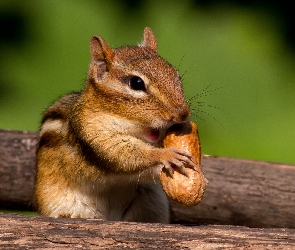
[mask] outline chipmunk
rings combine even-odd
[[[177,70],[157,54],[157,41],[151,29],[147,27],[144,31],[144,37],[143,42],[136,46],[126,46],[113,49],[100,37],[94,36],[90,43],[91,61],[84,89],[80,92],[76,92],[65,95],[48,108],[44,114],[40,129],[40,137],[36,154],[37,175],[36,179],[35,198],[39,212],[43,215],[52,217],[97,218],[108,220],[169,223],[169,208],[167,198],[163,191],[159,182],[159,174],[163,167],[170,171],[177,167],[181,169],[186,164],[194,169],[195,165],[191,160],[191,155],[184,151],[173,148],[163,148],[163,140],[166,130],[174,124],[187,121],[190,115],[190,110],[183,93],[182,83]]]

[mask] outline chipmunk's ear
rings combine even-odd
[[[92,60],[93,60],[97,62],[105,62],[108,68],[109,67],[110,67],[113,61],[114,56],[114,52],[109,46],[101,37],[95,36],[91,38],[90,45],[90,50],[92,58]]]
[[[152,30],[150,29],[152,28],[146,27],[144,30],[144,39],[140,45],[139,43],[139,46],[146,47],[156,51],[157,49],[157,41],[155,35],[154,35]]]

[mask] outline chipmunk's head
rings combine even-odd
[[[93,37],[90,44],[92,60],[89,71],[88,78],[88,83],[90,88],[99,99],[100,108],[104,109],[108,112],[132,121],[136,122],[141,126],[146,128],[148,140],[157,140],[162,132],[175,123],[181,123],[187,121],[190,114],[190,110],[183,93],[182,83],[178,71],[157,53],[157,42],[155,36],[150,28],[145,28],[143,42],[136,46],[126,46],[114,49],[111,49],[105,41],[99,37]]]

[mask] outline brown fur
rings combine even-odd
[[[189,108],[183,94],[182,84],[178,73],[170,64],[157,54],[157,42],[150,28],[146,28],[144,32],[144,40],[139,46],[127,46],[115,49],[111,49],[101,37],[93,37],[90,44],[92,58],[85,87],[82,92],[69,94],[56,101],[44,114],[40,131],[40,139],[37,151],[37,174],[35,198],[39,208],[40,213],[46,216],[65,217],[100,218],[110,220],[118,220],[167,223],[169,219],[167,199],[159,183],[159,172],[163,166],[169,169],[174,165],[180,167],[186,162],[192,165],[191,156],[182,151],[171,148],[167,149],[162,148],[163,138],[166,130],[173,124],[186,121],[190,113]],[[128,84],[131,76],[138,76],[144,80],[146,91],[138,91],[131,88]],[[149,133],[154,130],[160,131],[160,138],[155,141],[149,140]]]

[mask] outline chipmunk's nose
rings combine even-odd
[[[189,110],[185,110],[187,111],[181,113],[180,116],[181,121],[183,121],[183,122],[188,120],[188,119],[190,115],[190,111]]]
[[[172,117],[172,121],[177,122],[175,123],[179,123],[187,121],[190,115],[190,111],[188,107],[183,107],[185,108],[179,108],[178,107],[177,112],[174,113]]]

